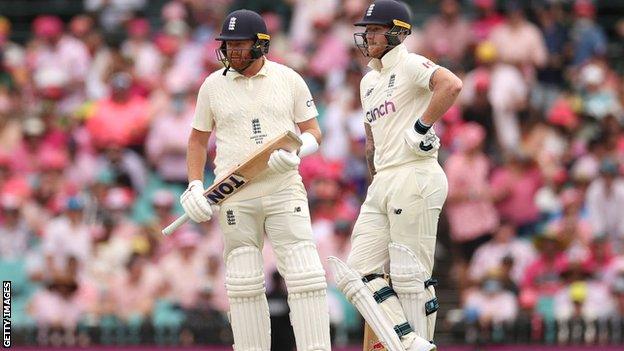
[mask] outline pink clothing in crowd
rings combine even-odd
[[[474,37],[476,41],[481,41],[486,40],[494,29],[505,22],[504,17],[498,14],[494,14],[477,20],[472,23],[472,32]]]
[[[147,138],[146,145],[146,149],[148,156],[161,176],[166,180],[186,180],[187,171],[186,166],[186,151],[191,128],[189,128],[193,118],[193,107],[186,109],[182,116],[174,116],[171,112],[155,119]]]
[[[434,55],[432,59],[445,57],[455,62],[460,62],[463,58],[466,51],[473,39],[471,33],[470,24],[461,17],[449,22],[440,17],[434,17],[425,24],[424,31],[424,41],[427,46],[426,50]]]
[[[207,258],[198,251],[191,257],[186,260],[180,250],[172,252],[161,260],[159,264],[160,271],[168,285],[169,291],[169,297],[183,306],[189,308],[193,306],[197,300],[200,290],[205,284],[207,280],[205,274],[205,267],[207,264]],[[179,273],[184,272],[184,274]]]
[[[30,314],[39,325],[52,326],[61,326],[65,328],[75,328],[80,318],[85,311],[84,306],[79,302],[80,298],[76,293],[67,298],[65,298],[57,292],[46,289],[41,289],[33,297],[30,303],[29,310]]]
[[[527,266],[521,285],[521,290],[531,290],[543,294],[553,295],[560,289],[563,283],[560,277],[561,273],[568,267],[568,257],[563,253],[559,253],[553,260],[547,259],[542,256]]]
[[[86,126],[93,139],[93,143],[98,147],[103,148],[111,145],[122,146],[122,147],[139,143],[145,135],[147,131],[149,120],[148,109],[149,105],[145,98],[138,96],[133,96],[125,104],[119,104],[109,98],[96,102],[94,114],[87,122]]]
[[[539,210],[534,202],[535,195],[542,185],[542,179],[538,169],[532,168],[524,172],[518,173],[506,168],[500,168],[494,171],[491,181],[491,187],[494,192],[505,195],[497,205],[498,210],[502,218],[509,220],[516,225],[529,224],[539,219]]]
[[[516,64],[539,67],[543,66],[546,62],[547,58],[547,50],[541,33],[537,26],[525,20],[523,23],[516,27],[506,23],[495,28],[491,33],[490,38],[497,50],[498,58],[505,63]]]
[[[449,219],[452,239],[459,242],[468,241],[492,232],[498,224],[498,216],[489,196],[488,184],[489,162],[485,155],[480,154],[471,159],[461,152],[450,156],[445,165],[445,171],[447,175],[449,186],[448,198],[459,197],[454,201],[449,201],[446,205],[446,209]]]
[[[151,311],[152,306],[160,291],[162,286],[163,273],[147,262],[142,266],[142,272],[138,280],[131,278],[130,274],[126,271],[120,272],[108,285],[116,288],[110,289],[107,298],[109,302],[112,302],[112,308],[117,315],[127,318],[136,315],[144,315]]]
[[[490,166],[487,156],[480,154],[471,159],[462,153],[450,155],[444,167],[449,185],[449,198],[456,197],[462,198],[448,203],[446,207],[451,228],[451,236],[453,240],[461,242],[471,240],[492,232],[498,224],[498,216],[494,207],[488,196],[488,175]]]

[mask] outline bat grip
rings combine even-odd
[[[178,218],[168,226],[162,230],[162,234],[166,236],[168,236],[189,220],[188,214],[184,214]]]

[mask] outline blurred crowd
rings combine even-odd
[[[154,327],[159,343],[228,342],[221,232],[216,221],[185,226],[167,238],[159,231],[181,213],[177,198],[186,186],[186,146],[198,88],[209,73],[221,67],[215,56],[220,21],[230,10],[243,7],[261,12],[271,35],[270,59],[290,66],[303,75],[314,95],[324,136],[320,152],[303,160],[300,168],[309,196],[315,239],[323,260],[331,254],[345,259],[350,249],[350,233],[370,180],[365,160],[363,116],[358,91],[367,61],[352,44],[353,25],[370,3],[365,0],[292,0],[270,1],[220,0],[173,0],[165,3],[157,17],[145,15],[147,0],[117,1],[84,0],[83,12],[67,19],[45,14],[34,19],[27,42],[12,42],[11,18],[0,18],[0,273],[13,281],[13,326],[34,331],[32,337],[41,343],[84,343],[80,330],[99,327],[103,342],[139,343],[146,322]],[[442,216],[439,237],[442,259],[452,263],[450,280],[442,284],[460,292],[461,322],[469,326],[468,341],[491,338],[519,318],[549,323],[536,332],[553,342],[568,342],[572,333],[568,321],[623,323],[624,315],[624,69],[621,61],[624,21],[606,24],[597,21],[598,9],[590,0],[491,1],[440,0],[412,7],[420,22],[406,42],[408,48],[452,70],[465,81],[458,101],[435,127],[443,145],[439,156],[449,179],[449,196]],[[360,319],[338,291],[330,285],[330,311],[338,342],[348,343],[349,332],[360,328]],[[264,248],[267,286],[276,323],[287,314],[284,285],[276,271],[269,243]],[[584,327],[582,342],[609,342],[598,328]],[[209,163],[206,182],[213,181]],[[207,151],[214,156],[214,140]],[[210,328],[214,333],[194,332]]]

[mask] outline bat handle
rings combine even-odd
[[[178,218],[168,226],[162,230],[162,234],[166,236],[168,236],[189,220],[188,214],[184,214]]]

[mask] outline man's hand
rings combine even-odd
[[[296,169],[300,163],[300,157],[294,152],[289,152],[282,149],[273,151],[268,161],[268,166],[273,172],[280,173],[284,173],[288,171]]]
[[[186,214],[194,221],[198,223],[204,222],[210,220],[213,212],[209,202],[204,195],[204,188],[203,183],[199,180],[193,180],[189,185],[185,192],[181,195],[180,200],[182,206]]]
[[[428,156],[434,154],[440,147],[440,140],[436,134],[433,128],[431,128],[424,134],[420,134],[415,129],[411,128],[404,131],[404,138],[406,142],[412,151],[416,154],[420,156]]]

